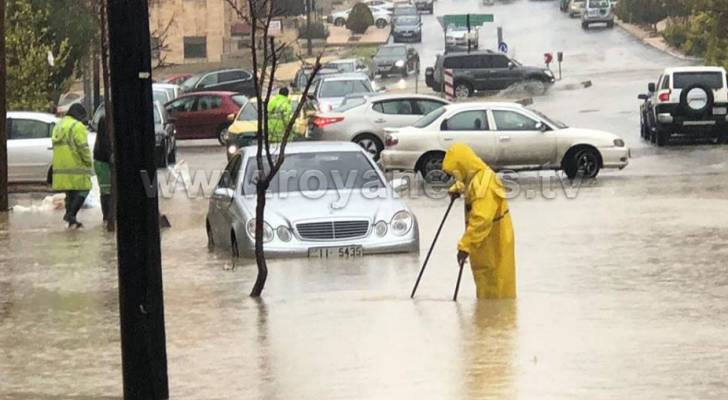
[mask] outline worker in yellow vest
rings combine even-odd
[[[279,90],[279,94],[270,99],[267,109],[268,113],[268,132],[269,142],[273,143],[277,143],[282,141],[285,134],[285,131],[292,117],[292,106],[291,101],[289,98],[289,91],[287,87],[284,87]]]
[[[68,223],[68,228],[79,228],[83,225],[77,220],[77,214],[83,205],[88,194],[92,187],[91,181],[92,169],[92,159],[88,141],[88,134],[85,123],[86,119],[86,109],[80,104],[72,104],[65,117],[61,119],[54,129],[52,135],[53,154],[52,167],[52,190],[66,193],[65,205],[66,210],[63,220]]]

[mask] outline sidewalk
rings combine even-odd
[[[389,26],[381,29],[371,25],[363,35],[352,35],[350,31],[345,27],[339,27],[331,25],[329,27],[329,36],[327,40],[327,46],[345,46],[368,45],[376,45],[385,44],[388,42],[391,31]]]
[[[628,33],[640,40],[644,43],[656,49],[679,59],[687,61],[701,61],[701,58],[686,55],[678,49],[675,48],[669,45],[662,36],[653,32],[636,25],[624,22],[618,19],[615,19],[615,23]]]

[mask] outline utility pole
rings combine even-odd
[[[310,21],[311,17],[311,9],[313,4],[313,0],[305,0],[306,12],[307,35],[307,54],[310,58],[313,54],[312,48],[311,27]]]
[[[151,79],[151,54],[148,7],[148,0],[114,0],[108,2],[108,20],[111,82],[111,99],[113,103],[114,151],[117,197],[117,239],[121,341],[124,400],[156,400],[169,398],[165,333],[158,202],[156,194],[148,196],[143,183],[143,174],[156,183],[156,167],[154,161],[154,136]]]
[[[6,116],[7,107],[6,94],[6,60],[5,37],[5,16],[6,0],[0,0],[0,212],[4,212],[8,210],[9,206],[8,197],[8,170],[7,147]]]

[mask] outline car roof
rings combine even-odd
[[[678,73],[683,72],[722,72],[720,73],[727,71],[723,67],[711,66],[691,66],[687,67],[680,67],[666,68],[664,72],[666,74]]]
[[[179,98],[186,97],[190,97],[208,95],[224,96],[243,95],[241,94],[236,92],[228,91],[196,91],[198,92],[194,92],[186,93],[179,97]]]
[[[343,73],[339,74],[333,74],[329,75],[321,76],[321,80],[326,81],[350,80],[369,80],[368,76],[362,73]]]
[[[524,110],[527,109],[523,105],[518,103],[512,102],[466,102],[462,103],[455,103],[444,106],[448,111],[454,110],[465,109],[476,107],[491,108],[508,108]]]
[[[440,101],[447,102],[446,100],[440,97],[435,96],[431,95],[418,94],[398,93],[388,93],[386,94],[379,94],[368,96],[366,96],[367,101],[371,102],[378,101],[396,99],[411,98],[427,100],[436,100]]]
[[[313,153],[341,151],[350,152],[362,152],[363,150],[359,145],[353,142],[343,141],[316,141],[312,142],[308,141],[302,141],[298,142],[289,142],[286,146],[285,155],[294,154]],[[243,148],[246,150],[257,150],[257,145],[253,145]]]
[[[339,64],[355,62],[358,60],[355,58],[348,58],[346,59],[342,59],[332,60],[324,64]]]
[[[35,120],[47,123],[54,123],[60,119],[53,114],[37,112],[15,111],[11,111],[7,113],[7,118],[18,119],[28,119]]]
[[[471,52],[464,51],[460,51],[450,52],[443,55],[443,56],[447,57],[456,56],[479,55],[486,54],[499,54],[491,50],[477,50],[475,51],[469,51]]]
[[[153,83],[153,87],[166,88],[180,88],[180,86],[175,84],[169,83],[163,83],[155,82],[157,83]]]

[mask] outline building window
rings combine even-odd
[[[184,37],[184,58],[187,59],[203,58],[207,58],[207,39],[203,36],[198,37]]]

